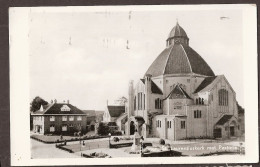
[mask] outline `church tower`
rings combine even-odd
[[[175,27],[173,27],[173,28],[170,32],[168,37],[166,41],[166,46],[168,47],[173,44],[177,43],[186,44],[184,45],[189,45],[189,39],[186,33],[182,27],[177,23],[179,22],[177,22]]]

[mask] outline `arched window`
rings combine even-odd
[[[204,105],[204,99],[202,97],[202,103],[200,104]]]
[[[162,107],[162,100],[158,98],[156,99],[155,100],[155,109],[161,109]]]
[[[134,110],[136,110],[136,95],[134,98]]]
[[[228,91],[224,89],[220,89],[218,92],[219,101],[219,105],[222,106],[228,106]]]

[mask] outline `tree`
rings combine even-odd
[[[49,103],[40,97],[38,96],[36,96],[31,103],[30,110],[32,112],[34,112],[40,109],[41,105],[46,105]]]
[[[239,114],[244,114],[244,108],[241,108],[243,107],[239,105],[237,101],[238,113]]]
[[[98,128],[98,134],[101,135],[108,135],[109,131],[109,129],[108,125],[106,125],[102,122],[100,122]]]
[[[123,96],[121,97],[116,100],[115,99],[115,103],[121,105],[125,105],[127,102],[128,101],[126,97]]]

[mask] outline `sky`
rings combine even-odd
[[[109,104],[121,96],[127,97],[129,80],[134,80],[135,84],[144,75],[146,71],[159,54],[165,49],[167,36],[178,20],[179,25],[184,28],[190,40],[189,46],[200,54],[212,69],[216,75],[224,75],[235,91],[239,104],[244,105],[243,94],[243,51],[242,12],[239,10],[206,10],[160,11],[156,10],[152,11],[119,11],[106,9],[102,11],[77,12],[73,11],[62,12],[44,11],[30,12],[29,37],[30,55],[30,96],[31,100],[37,95],[50,102],[53,98],[60,102],[70,99],[70,103],[81,109],[85,109],[104,110],[108,99]],[[227,17],[224,20],[220,17]]]

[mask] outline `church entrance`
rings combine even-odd
[[[222,138],[222,129],[220,128],[216,128],[218,129],[214,129],[214,138]]]
[[[232,126],[230,128],[230,135],[231,137],[235,136],[235,128],[236,127]]]
[[[94,131],[95,129],[95,125],[91,125],[90,128],[91,131]]]

